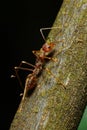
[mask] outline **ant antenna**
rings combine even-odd
[[[45,42],[46,40],[46,39],[43,33],[43,30],[47,30],[56,29],[61,29],[58,27],[48,27],[46,28],[41,28],[40,31],[41,34],[43,39],[44,39]]]

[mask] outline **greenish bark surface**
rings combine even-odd
[[[59,27],[59,29],[52,29],[48,36],[50,40],[52,40],[57,45],[55,45],[53,57],[59,59],[55,62],[51,60],[48,62],[44,63],[44,68],[49,68],[52,74],[51,74],[44,69],[43,70],[40,77],[38,77],[38,80],[36,88],[30,97],[26,97],[24,101],[20,105],[17,112],[11,125],[10,130],[77,130],[80,121],[85,107],[87,102],[87,0],[65,0],[58,15],[57,15],[56,19],[54,23],[54,26]],[[60,85],[59,78],[63,84],[67,86],[65,90],[61,84]]]

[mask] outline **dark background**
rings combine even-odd
[[[4,1],[0,2],[0,110],[0,124],[1,130],[8,130],[12,121],[19,104],[21,99],[21,97],[19,96],[22,91],[21,87],[20,87],[17,79],[11,79],[10,76],[15,73],[13,67],[18,65],[22,59],[29,62],[33,64],[35,61],[35,57],[32,53],[32,50],[36,50],[40,49],[44,42],[41,35],[39,31],[40,28],[45,27],[51,27],[55,19],[59,9],[62,3],[62,0],[49,0],[39,1],[31,0],[33,1],[28,0],[20,1],[11,1],[7,0],[9,1]],[[44,34],[47,35],[48,31],[44,31]]]

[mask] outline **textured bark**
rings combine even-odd
[[[54,26],[59,27],[59,29],[52,29],[48,36],[50,40],[52,40],[56,45],[54,49],[54,52],[52,56],[57,58],[59,60],[55,62],[51,60],[49,62],[45,62],[44,67],[45,68],[49,68],[49,70],[53,73],[51,74],[44,69],[43,70],[41,74],[38,78],[38,80],[37,85],[31,96],[25,98],[24,102],[21,102],[17,112],[11,125],[10,130],[77,130],[77,129],[85,107],[87,102],[87,0],[65,0],[58,15],[57,15],[56,19],[54,23]],[[60,79],[63,84],[66,85],[66,89],[63,88],[58,79]],[[20,110],[21,105],[22,105],[22,109]]]

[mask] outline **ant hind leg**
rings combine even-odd
[[[66,88],[66,84],[65,86],[63,82],[62,84],[62,81],[58,78],[47,68],[45,68],[46,71],[55,78],[58,82],[58,83],[62,85],[65,90]]]
[[[31,71],[32,73],[33,69],[25,68],[27,67],[22,67],[23,64],[30,66],[34,68],[36,67],[30,63],[29,63],[25,61],[21,61],[19,65],[19,66],[14,67],[15,73],[15,75],[11,75],[11,78],[16,77],[17,77],[18,80],[21,87],[24,88],[21,81],[20,77],[18,73],[19,70],[22,70]]]

